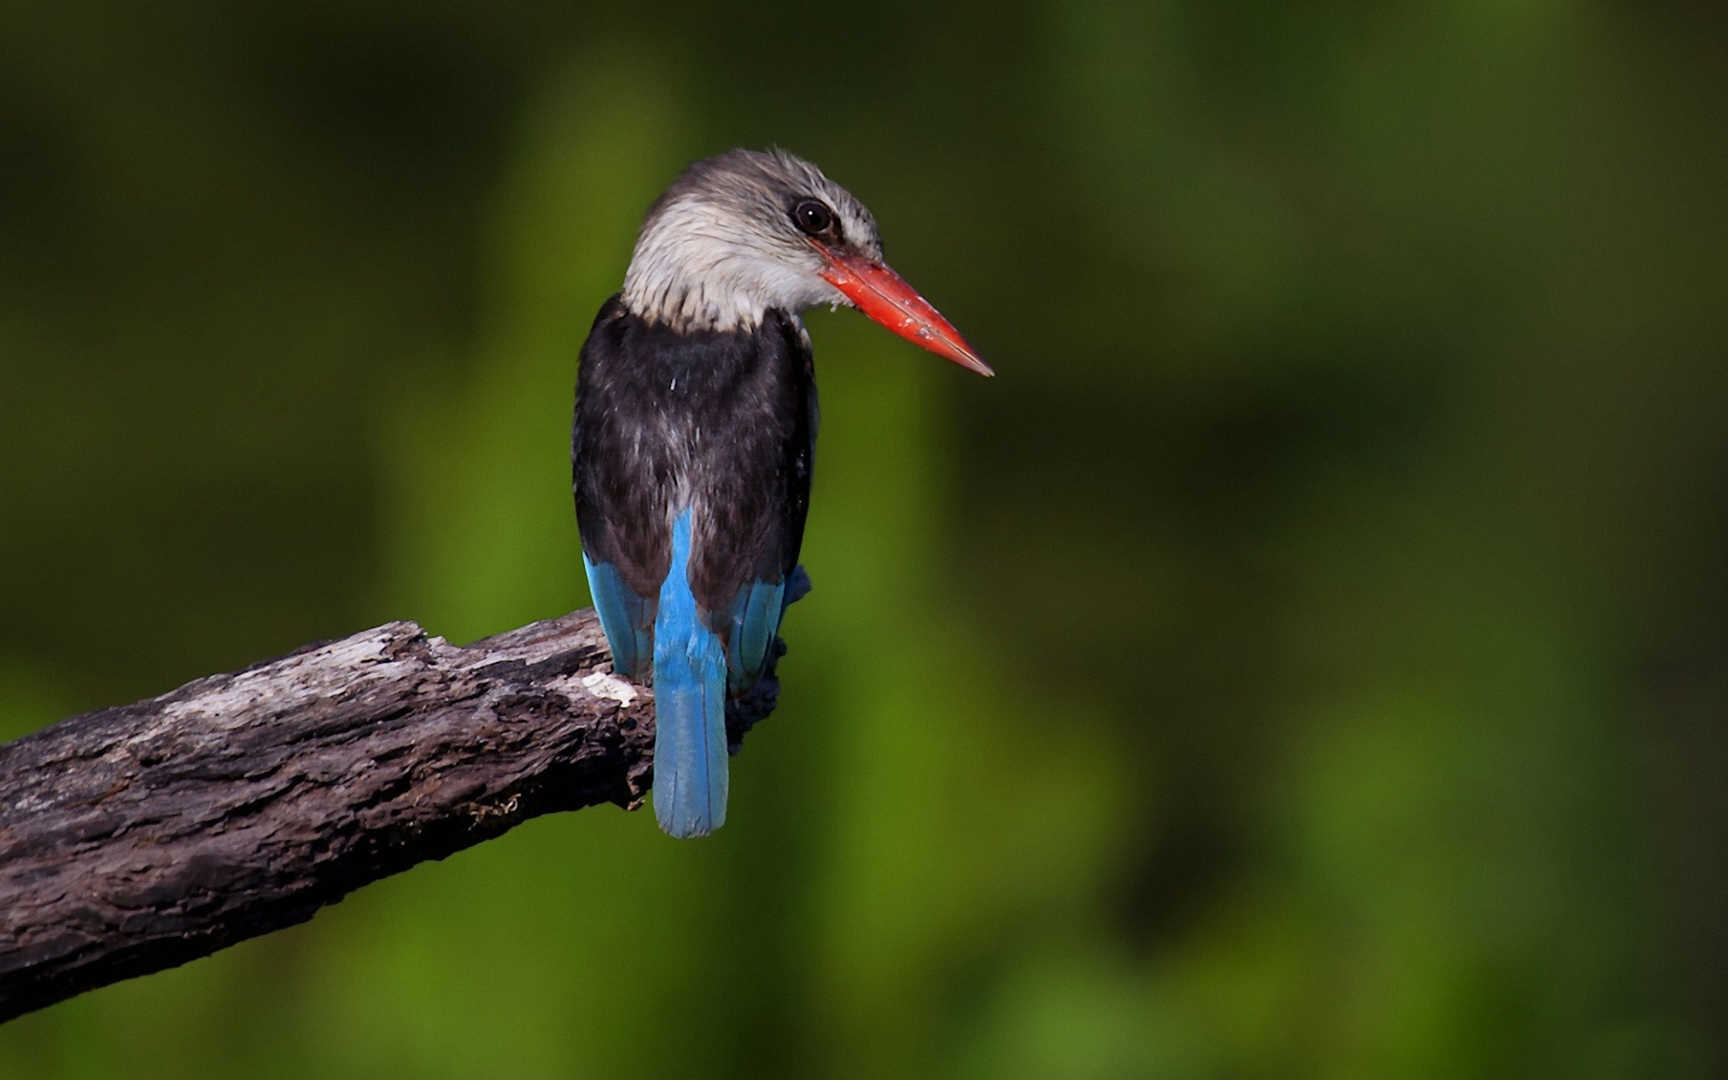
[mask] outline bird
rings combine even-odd
[[[994,374],[953,326],[884,262],[878,227],[868,208],[814,165],[783,150],[734,149],[690,164],[651,205],[642,222],[621,290],[603,303],[579,354],[572,442],[572,485],[586,577],[616,674],[652,687],[655,712],[652,800],[659,827],[673,838],[701,837],[724,825],[729,789],[725,704],[761,677],[784,612],[787,582],[798,562],[810,496],[818,415],[811,340],[799,315],[814,306],[853,307],[896,334],[983,376]]]

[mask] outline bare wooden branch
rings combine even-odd
[[[180,964],[249,937],[300,922],[359,886],[495,836],[536,815],[604,803],[639,805],[649,780],[652,744],[651,694],[613,675],[596,618],[586,610],[456,648],[411,622],[395,622],[231,674],[203,678],[155,699],[84,714],[0,747],[0,1021],[127,977]],[[729,716],[733,737],[772,709],[777,688],[771,673]]]

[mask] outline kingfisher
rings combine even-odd
[[[811,342],[799,313],[818,305],[851,306],[902,337],[983,376],[994,374],[951,324],[885,263],[875,220],[862,203],[810,163],[783,151],[735,149],[692,164],[652,204],[641,227],[621,290],[604,303],[580,352],[572,442],[573,489],[587,580],[617,674],[653,687],[655,726],[652,796],[659,827],[676,838],[703,836],[724,824],[728,794],[727,698],[744,693],[762,675],[787,602],[786,584],[797,563],[809,503],[818,415]]]

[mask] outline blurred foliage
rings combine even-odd
[[[806,556],[817,591],[789,615],[785,703],[736,761],[731,824],[705,843],[665,841],[647,817],[602,809],[553,818],[362,891],[303,926],[0,1027],[0,1076],[349,1076],[1721,1076],[1726,790],[1728,438],[1724,433],[1724,22],[1713,8],[1477,0],[1447,4],[761,7],[167,3],[9,7],[0,24],[0,413],[6,622],[0,629],[0,736],[401,616],[462,641],[585,604],[567,488],[567,429],[575,353],[596,308],[621,279],[640,211],[684,162],[732,145],[782,144],[814,158],[874,207],[896,266],[944,308],[1002,375],[986,383],[916,352],[854,315],[811,315],[826,411]]]

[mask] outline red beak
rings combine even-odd
[[[884,327],[932,352],[984,376],[994,376],[993,370],[983,362],[948,321],[890,268],[880,262],[855,254],[835,252],[823,245],[816,244],[829,263],[821,276],[837,288],[867,316]]]

